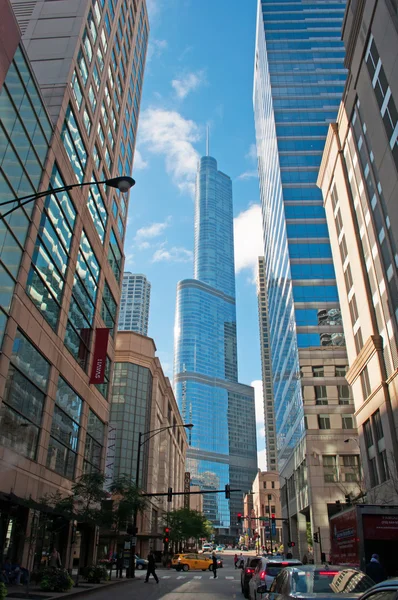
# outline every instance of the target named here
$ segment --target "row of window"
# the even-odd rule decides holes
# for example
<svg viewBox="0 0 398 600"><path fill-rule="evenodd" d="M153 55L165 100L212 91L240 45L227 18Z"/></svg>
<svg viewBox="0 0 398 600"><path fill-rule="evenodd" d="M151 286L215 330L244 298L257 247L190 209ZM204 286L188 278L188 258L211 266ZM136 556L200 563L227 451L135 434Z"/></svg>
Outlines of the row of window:
<svg viewBox="0 0 398 600"><path fill-rule="evenodd" d="M388 456L387 452L385 448L384 434L380 411L378 409L368 420L363 423L363 433L366 449L366 455L369 474L369 481L366 483L372 488L386 481L391 478L391 467L394 468L393 462L392 457Z"/></svg>
<svg viewBox="0 0 398 600"><path fill-rule="evenodd" d="M51 365L18 330L14 341L3 401L0 410L0 436L1 444L32 460L36 460L36 456L39 440ZM75 473L78 445L81 433L80 423L83 405L83 401L63 378L59 375L51 427L46 466L65 477L73 480ZM105 424L89 409L84 452L84 472L100 471L101 459L104 442Z"/></svg>
<svg viewBox="0 0 398 600"><path fill-rule="evenodd" d="M326 414L317 414L317 421L318 429L323 430L327 430L331 429L331 424L330 415ZM341 428L344 430L350 430L355 429L355 424L354 419L352 415L346 415L342 414L341 417ZM308 416L305 416L305 428L308 429ZM339 427L335 427L334 429L339 429Z"/></svg>

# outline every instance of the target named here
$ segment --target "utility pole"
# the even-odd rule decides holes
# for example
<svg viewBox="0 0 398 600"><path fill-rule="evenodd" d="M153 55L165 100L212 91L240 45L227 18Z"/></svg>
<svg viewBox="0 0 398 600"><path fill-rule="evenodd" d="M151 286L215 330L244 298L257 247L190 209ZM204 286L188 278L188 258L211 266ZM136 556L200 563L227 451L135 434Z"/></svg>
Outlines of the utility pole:
<svg viewBox="0 0 398 600"><path fill-rule="evenodd" d="M272 494L268 494L268 506L269 512L268 510L269 518L269 525L270 539L271 551L271 555L273 552L272 531L271 514L271 509L270 502L272 498Z"/></svg>

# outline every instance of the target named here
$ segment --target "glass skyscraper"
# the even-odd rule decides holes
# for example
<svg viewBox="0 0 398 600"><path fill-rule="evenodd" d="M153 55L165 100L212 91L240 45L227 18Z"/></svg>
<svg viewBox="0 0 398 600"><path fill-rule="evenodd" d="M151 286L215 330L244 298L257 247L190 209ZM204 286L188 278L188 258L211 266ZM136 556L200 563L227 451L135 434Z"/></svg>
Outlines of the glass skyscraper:
<svg viewBox="0 0 398 600"><path fill-rule="evenodd" d="M206 155L199 162L196 185L195 218L194 279L184 280L178 283L175 329L175 353L174 376L175 391L184 422L192 422L195 428L190 432L187 470L191 473L191 483L207 490L220 490L227 484L242 490L242 494L233 494L229 502L222 494L204 495L204 512L221 534L235 534L236 514L243 510L243 494L249 490L257 469L254 397L253 388L238 383L236 327L233 225L232 182L228 176L217 170L217 161Z"/></svg>
<svg viewBox="0 0 398 600"><path fill-rule="evenodd" d="M289 496L290 515L295 517L290 531L297 531L299 553L305 549L305 520L310 521L312 529L320 526L324 538L328 527L328 498L333 496L328 484L336 486L334 476L322 471L329 464L346 464L344 437L347 423L356 435L352 402L344 376L347 360L340 308L322 194L316 183L329 123L335 121L345 84L344 49L340 36L346 3L333 0L258 0L254 86L254 105L261 201L263 214L265 279L268 296L268 324L271 355L278 462L288 492L282 491L282 500Z"/></svg>

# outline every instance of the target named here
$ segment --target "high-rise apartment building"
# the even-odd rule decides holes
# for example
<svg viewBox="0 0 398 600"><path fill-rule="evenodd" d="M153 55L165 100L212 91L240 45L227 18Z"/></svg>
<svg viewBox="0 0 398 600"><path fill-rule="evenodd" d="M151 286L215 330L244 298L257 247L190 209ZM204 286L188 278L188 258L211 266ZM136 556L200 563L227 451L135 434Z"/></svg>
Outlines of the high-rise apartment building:
<svg viewBox="0 0 398 600"><path fill-rule="evenodd" d="M125 272L123 276L122 293L120 303L119 321L118 328L121 331L133 331L144 335L148 335L148 326L151 284L143 274L133 274L129 272Z"/></svg>
<svg viewBox="0 0 398 600"><path fill-rule="evenodd" d="M296 543L295 550L302 556L307 546L305 533L308 520L313 531L320 526L325 554L329 548L328 517L335 509L335 500L345 498L341 488L352 490L350 481L358 476L358 446L344 444L344 439L356 436L353 401L345 377L347 358L335 276L322 196L316 182L328 125L335 119L346 78L341 30L345 5L341 2L315 0L309 4L302 0L284 1L258 0L254 88L254 105L260 186L265 243L264 256L265 277L268 300L268 324L273 384L275 421L279 469L287 489L281 493L282 501L288 497L291 535Z"/></svg>
<svg viewBox="0 0 398 600"><path fill-rule="evenodd" d="M257 469L254 397L254 388L238 383L233 232L232 182L228 176L217 170L217 161L208 155L199 161L196 185L195 218L194 279L184 280L178 283L175 331L174 384L179 407L185 422L194 423L194 428L188 435L187 470L191 475L191 483L207 490L220 490L230 482L232 488L241 489L242 493L232 494L229 502L222 494L204 495L204 512L221 535L237 536L236 517L243 509L243 494L249 490Z"/></svg>
<svg viewBox="0 0 398 600"><path fill-rule="evenodd" d="M266 456L267 465L270 470L276 471L278 466L274 405L272 373L271 352L269 341L268 314L268 304L266 283L265 264L264 257L258 257L257 289L259 319L260 341L260 346L262 373L264 412L265 434Z"/></svg>
<svg viewBox="0 0 398 600"><path fill-rule="evenodd" d="M350 368L346 376L353 390L367 499L371 503L398 503L398 355L397 351L398 329L398 216L397 205L398 183L398 23L397 1L391 0L365 0L358 4L348 1L343 28L343 38L347 53L346 60L349 76L336 123L330 126L318 180L324 197L340 300Z"/></svg>
<svg viewBox="0 0 398 600"><path fill-rule="evenodd" d="M144 0L21 2L14 0L13 4L22 32L22 41L14 21L17 48L11 62L8 52L8 68L0 96L0 126L1 202L48 189L48 194L20 208L2 220L1 270L2 274L1 315L2 330L0 364L1 520L6 529L11 559L30 569L40 563L42 548L29 548L29 533L33 514L23 502L27 497L36 500L55 492L67 495L74 480L82 474L103 470L109 415L109 384L112 368L123 262L123 241L127 215L128 197L117 190L100 183L112 177L131 174L149 26ZM97 329L110 329L106 350L104 383L90 383ZM58 528L54 542L62 553L62 565L70 565L69 522ZM51 192L57 187L83 183L94 183L57 193ZM2 1L2 23L4 9L10 20L12 9ZM3 215L10 205L0 208ZM9 31L3 41L9 41Z"/></svg>

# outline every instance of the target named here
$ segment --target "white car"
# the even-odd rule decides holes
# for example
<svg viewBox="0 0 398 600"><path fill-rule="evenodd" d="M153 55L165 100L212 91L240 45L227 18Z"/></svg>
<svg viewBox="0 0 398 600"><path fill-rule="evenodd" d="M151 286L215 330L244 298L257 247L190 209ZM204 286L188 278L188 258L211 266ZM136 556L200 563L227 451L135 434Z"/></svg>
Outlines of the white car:
<svg viewBox="0 0 398 600"><path fill-rule="evenodd" d="M261 558L249 583L249 596L250 600L255 600L258 598L257 589L265 584L268 591L274 579L278 575L280 571L286 567L303 565L300 561L295 559L273 558L267 558L261 557Z"/></svg>
<svg viewBox="0 0 398 600"><path fill-rule="evenodd" d="M212 552L213 550L213 546L210 544L204 544L202 547L202 553L208 552Z"/></svg>

